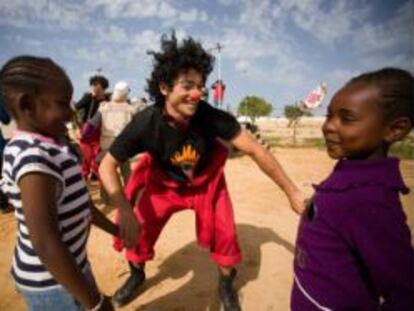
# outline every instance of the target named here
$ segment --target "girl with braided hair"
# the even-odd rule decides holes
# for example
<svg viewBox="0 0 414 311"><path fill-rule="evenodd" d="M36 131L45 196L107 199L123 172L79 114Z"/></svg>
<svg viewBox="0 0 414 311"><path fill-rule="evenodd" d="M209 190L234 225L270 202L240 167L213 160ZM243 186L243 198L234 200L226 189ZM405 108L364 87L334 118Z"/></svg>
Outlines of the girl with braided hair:
<svg viewBox="0 0 414 311"><path fill-rule="evenodd" d="M31 56L19 56L9 60L0 70L0 91L8 112L15 120L18 129L5 147L1 186L15 210L18 226L17 240L11 271L17 288L24 298L29 310L66 310L70 311L91 310L114 310L109 298L100 294L93 277L86 252L86 246L91 222L113 235L117 234L117 227L95 208L91 202L85 182L82 176L77 157L62 140L67 131L65 123L71 120L72 114L70 103L73 91L72 83L62 68L50 59Z"/></svg>

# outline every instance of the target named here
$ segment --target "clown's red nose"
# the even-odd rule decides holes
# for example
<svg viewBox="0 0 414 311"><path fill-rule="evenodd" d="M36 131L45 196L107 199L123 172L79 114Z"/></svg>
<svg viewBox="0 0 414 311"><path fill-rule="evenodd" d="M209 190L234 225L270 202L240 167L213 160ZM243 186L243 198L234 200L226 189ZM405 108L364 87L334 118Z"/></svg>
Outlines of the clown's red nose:
<svg viewBox="0 0 414 311"><path fill-rule="evenodd" d="M198 101L200 100L202 96L202 92L196 89L190 91L188 96L189 100L194 101Z"/></svg>

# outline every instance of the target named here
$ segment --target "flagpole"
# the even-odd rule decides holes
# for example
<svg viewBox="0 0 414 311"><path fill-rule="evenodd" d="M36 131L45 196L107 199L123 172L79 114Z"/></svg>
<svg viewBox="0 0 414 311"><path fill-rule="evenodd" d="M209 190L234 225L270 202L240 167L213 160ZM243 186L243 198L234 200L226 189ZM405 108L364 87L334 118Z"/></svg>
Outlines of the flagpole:
<svg viewBox="0 0 414 311"><path fill-rule="evenodd" d="M218 79L220 82L221 78L221 50L223 46L221 46L218 42L216 46L216 47L218 51Z"/></svg>
<svg viewBox="0 0 414 311"><path fill-rule="evenodd" d="M217 50L217 81L220 83L222 83L222 76L221 69L222 71L221 64L221 50L223 49L223 45L221 45L218 41L215 46L212 48L206 50L210 51L214 51ZM219 106L222 106L223 104L222 100L221 102L220 100ZM229 110L229 107L226 109Z"/></svg>

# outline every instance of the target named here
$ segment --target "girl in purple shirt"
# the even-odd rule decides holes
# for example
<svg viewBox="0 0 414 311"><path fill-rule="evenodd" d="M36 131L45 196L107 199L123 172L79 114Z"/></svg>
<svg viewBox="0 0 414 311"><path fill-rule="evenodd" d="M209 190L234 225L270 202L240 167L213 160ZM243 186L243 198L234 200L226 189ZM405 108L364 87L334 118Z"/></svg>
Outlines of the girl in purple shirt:
<svg viewBox="0 0 414 311"><path fill-rule="evenodd" d="M335 94L328 108L327 118L323 126L323 132L329 156L338 160L331 175L315 188L315 194L311 204L301 220L297 238L294 265L294 284L292 292L291 305L293 311L327 310L414 310L414 253L409 230L399 197L400 193L406 194L410 191L403 182L399 168L399 159L388 157L389 147L406 136L414 126L414 77L406 71L393 68L386 68L381 70L363 74L351 80Z"/></svg>

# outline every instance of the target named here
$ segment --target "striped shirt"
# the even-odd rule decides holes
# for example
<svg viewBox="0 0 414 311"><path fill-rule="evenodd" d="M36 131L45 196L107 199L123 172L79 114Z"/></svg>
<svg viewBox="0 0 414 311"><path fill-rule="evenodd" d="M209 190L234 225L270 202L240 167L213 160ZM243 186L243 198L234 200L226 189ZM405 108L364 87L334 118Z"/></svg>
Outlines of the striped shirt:
<svg viewBox="0 0 414 311"><path fill-rule="evenodd" d="M58 144L51 139L33 133L23 132L18 132L10 141L4 150L1 187L8 197L10 202L14 207L17 220L17 242L15 248L11 272L18 287L27 290L48 290L60 286L44 266L33 247L23 211L20 188L18 186L19 179L29 173L40 172L55 177L60 186L56 196L57 220L62 240L83 272L88 266L86 251L86 244L88 236L91 216L90 212L88 191L75 155L72 154L67 146Z"/></svg>

